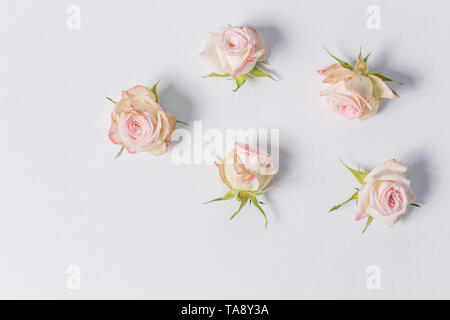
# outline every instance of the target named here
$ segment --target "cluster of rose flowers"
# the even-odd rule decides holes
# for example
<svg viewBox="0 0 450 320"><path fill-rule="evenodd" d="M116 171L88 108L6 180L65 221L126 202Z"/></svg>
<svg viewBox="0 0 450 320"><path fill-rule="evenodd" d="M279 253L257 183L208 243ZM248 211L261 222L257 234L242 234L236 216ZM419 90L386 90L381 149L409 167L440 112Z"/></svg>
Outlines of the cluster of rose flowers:
<svg viewBox="0 0 450 320"><path fill-rule="evenodd" d="M171 137L177 123L185 123L176 119L172 114L166 113L159 104L156 84L151 88L139 85L122 92L122 98L117 102L109 98L115 105L111 116L112 120L108 138L114 143L121 146L118 156L126 149L130 153L147 152L155 156L161 155L167 152ZM348 119L367 119L377 113L381 98L392 99L397 95L385 82L400 83L378 73L370 72L366 63L370 54L364 58L360 52L354 66L330 54L337 62L317 72L325 77L323 82L331 85L319 94L326 97L329 105L334 111ZM415 196L410 187L410 181L404 176L408 168L392 158L368 172L353 169L345 165L352 173L361 185L347 201L330 209L332 211L353 200L357 200L356 220L367 218L364 232L373 219L378 219L393 227L408 211L408 205L414 205ZM230 78L236 82L235 92L250 78L266 77L276 80L261 64L267 60L268 50L260 34L253 28L242 26L229 26L216 33L210 33L207 44L201 55L212 67L212 72L204 77L215 77ZM268 186L276 172L270 155L240 142L236 142L234 147L225 158L216 162L221 179L228 189L225 195L209 202L236 199L240 204L238 210L231 216L230 220L234 218L247 203L252 203L264 217L267 228L267 216L262 207L263 203L256 198L273 188Z"/></svg>

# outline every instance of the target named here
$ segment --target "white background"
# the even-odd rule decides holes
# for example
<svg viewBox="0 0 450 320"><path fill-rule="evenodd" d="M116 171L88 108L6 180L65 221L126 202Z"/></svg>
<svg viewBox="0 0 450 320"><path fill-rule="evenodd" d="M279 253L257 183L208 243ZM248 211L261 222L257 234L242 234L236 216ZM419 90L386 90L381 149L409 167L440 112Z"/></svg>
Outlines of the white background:
<svg viewBox="0 0 450 320"><path fill-rule="evenodd" d="M450 5L445 1L241 1L166 1L1 1L0 8L0 136L3 144L0 160L0 298L247 298L288 299L311 298L450 298L450 244L449 57ZM147 154L124 155L118 160L112 160L119 147L112 144L107 137L112 106L104 97L120 98L120 91L141 83L150 86L160 78L160 103L182 121L202 120L205 128L280 128L280 172L272 182L276 188L266 197L269 226L265 231L263 218L254 207L246 207L232 223L227 220L239 204L234 201L206 205L202 203L226 192L213 165L175 165L170 154L155 158ZM354 203L331 215L327 209L349 196L357 182L337 160L340 156L350 165L371 167L393 157L409 166L408 176L423 208L415 209L393 229L377 221L362 235L363 222L354 222ZM325 101L317 95L323 86L316 70L332 63L323 46L342 58L353 61L361 47L372 54L369 61L370 68L405 83L404 87L393 86L402 98L383 103L379 114L366 121L348 121L329 111ZM270 49L269 66L282 79L276 83L266 78L247 82L237 93L232 93L233 83L222 79L201 79L208 71L198 55L206 42L208 33L228 24L256 26ZM68 30L66 8L73 3L81 7L81 30ZM368 30L366 8L373 3L381 7L381 30ZM378 265L381 269L381 290L367 290L367 265ZM68 290L66 270L69 265L81 266L81 290Z"/></svg>

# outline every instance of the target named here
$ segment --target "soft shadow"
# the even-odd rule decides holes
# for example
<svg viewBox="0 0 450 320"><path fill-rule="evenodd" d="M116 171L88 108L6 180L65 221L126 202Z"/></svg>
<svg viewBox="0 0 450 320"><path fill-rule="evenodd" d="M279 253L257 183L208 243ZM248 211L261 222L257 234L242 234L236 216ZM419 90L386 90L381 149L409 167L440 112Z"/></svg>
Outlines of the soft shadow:
<svg viewBox="0 0 450 320"><path fill-rule="evenodd" d="M403 83L403 85L400 85L393 82L386 82L387 85L398 94L399 98L407 91L409 91L415 88L417 84L417 79L412 74L396 69L392 64L391 53L386 49L380 53L382 54L377 55L374 52L374 57L368 57L371 58L376 62L372 65L368 59L369 72L376 72L396 81ZM379 112L384 112L386 106L387 106L393 102L389 99L381 99L380 103Z"/></svg>
<svg viewBox="0 0 450 320"><path fill-rule="evenodd" d="M410 73L405 70L412 70L409 68L404 68L403 70L399 70L398 67L393 66L393 59L390 59L393 55L391 51L395 46L386 46L384 50L379 53L373 51L373 56L369 57L368 64L370 69L369 71L380 73L387 77L392 79L403 83L404 85L400 85L390 82L386 83L391 87L401 96L401 91L414 89L418 86L419 82L418 78L411 73ZM370 60L370 59L373 59L373 65Z"/></svg>
<svg viewBox="0 0 450 320"><path fill-rule="evenodd" d="M293 162L294 156L291 152L279 146L279 150L278 161L272 153L274 164L278 170L276 174L273 178L269 186L274 186L275 190L267 192L264 196L268 205L270 208L270 213L272 217L274 222L279 222L281 219L280 210L277 203L274 193L281 189L285 186L292 182L296 178L293 174L294 170L293 169L294 164ZM268 150L272 150L270 145Z"/></svg>
<svg viewBox="0 0 450 320"><path fill-rule="evenodd" d="M159 101L162 107L165 111L174 115L177 120L185 122L190 123L195 120L193 115L194 111L194 107L191 98L187 95L181 90L177 87L171 83L166 87L161 88L158 92Z"/></svg>
<svg viewBox="0 0 450 320"><path fill-rule="evenodd" d="M271 53L277 53L281 51L286 47L287 43L282 33L279 28L273 25L248 24L250 26L254 27L262 37L268 49L269 53L269 60Z"/></svg>
<svg viewBox="0 0 450 320"><path fill-rule="evenodd" d="M385 110L387 106L389 106L390 102L391 103L393 102L389 100L391 99L381 99L379 103L379 108L377 112L377 114L384 113Z"/></svg>
<svg viewBox="0 0 450 320"><path fill-rule="evenodd" d="M284 50L287 44L286 40L279 28L273 25L262 24L254 23L249 23L245 24L252 27L256 29L263 39L268 49L269 54L268 58L266 62L261 64L262 68L277 78L281 80L282 76L272 69L270 64L270 60L271 56L275 55Z"/></svg>
<svg viewBox="0 0 450 320"><path fill-rule="evenodd" d="M293 156L291 152L286 149L279 146L279 151L278 160L273 154L272 157L274 164L278 171L271 181L271 185L277 185L277 187L281 187L284 184L288 183L292 178L292 162ZM271 145L269 145L269 150L271 150Z"/></svg>
<svg viewBox="0 0 450 320"><path fill-rule="evenodd" d="M408 165L407 177L411 182L411 188L416 196L416 200L413 202L424 206L426 203L428 195L432 192L431 176L430 171L431 165L424 152L416 152L406 157L404 163ZM419 213L424 209L411 206L409 208L410 213ZM403 219L409 219L410 215L411 214L407 214Z"/></svg>

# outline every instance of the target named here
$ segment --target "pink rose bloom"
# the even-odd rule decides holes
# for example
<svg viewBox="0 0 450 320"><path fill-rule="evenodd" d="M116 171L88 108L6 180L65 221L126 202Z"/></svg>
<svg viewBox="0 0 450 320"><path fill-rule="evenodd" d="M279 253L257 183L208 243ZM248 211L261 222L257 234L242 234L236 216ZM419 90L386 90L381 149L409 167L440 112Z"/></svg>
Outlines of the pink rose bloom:
<svg viewBox="0 0 450 320"><path fill-rule="evenodd" d="M358 194L356 221L370 216L383 221L392 227L398 221L408 212L408 205L415 200L415 196L410 187L410 181L403 175L407 171L407 167L393 159L378 166L371 170L364 180L364 183Z"/></svg>
<svg viewBox="0 0 450 320"><path fill-rule="evenodd" d="M264 61L267 57L268 51L262 38L254 28L242 26L230 26L220 30L219 33L210 33L208 41L205 48L201 54L211 65L214 73L221 75L231 75L233 79L240 75L250 72L256 65L257 61Z"/></svg>
<svg viewBox="0 0 450 320"><path fill-rule="evenodd" d="M216 162L222 180L231 190L253 191L252 192L260 191L266 187L274 176L276 171L272 164L272 161L270 155L252 148L245 144L236 142L234 147L222 162Z"/></svg>
<svg viewBox="0 0 450 320"><path fill-rule="evenodd" d="M396 98L394 94L381 78L373 74L368 73L368 67L359 55L358 61L352 70L344 67L336 63L327 68L322 70L318 70L319 74L325 76L324 82L332 86L320 92L320 95L326 97L328 103L333 110L348 119L357 119L364 120L374 115L378 111L381 98L391 99Z"/></svg>
<svg viewBox="0 0 450 320"><path fill-rule="evenodd" d="M155 94L148 88L142 85L138 85L123 92L121 100L117 102L111 115L112 121L109 133L109 137L112 142L123 146L129 153L148 152L153 155L160 155L167 152L170 141L170 137L175 128L176 120L173 115L165 113L157 102Z"/></svg>

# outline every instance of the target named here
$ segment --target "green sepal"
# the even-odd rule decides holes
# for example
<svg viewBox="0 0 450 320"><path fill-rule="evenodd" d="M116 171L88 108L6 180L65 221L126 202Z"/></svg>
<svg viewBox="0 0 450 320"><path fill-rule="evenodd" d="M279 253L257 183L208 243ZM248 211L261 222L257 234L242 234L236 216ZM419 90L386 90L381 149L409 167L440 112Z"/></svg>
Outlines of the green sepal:
<svg viewBox="0 0 450 320"><path fill-rule="evenodd" d="M219 74L215 73L211 73L209 74L204 76L201 78L217 77L231 77L232 75L228 73L226 74Z"/></svg>
<svg viewBox="0 0 450 320"><path fill-rule="evenodd" d="M190 125L186 122L178 120L176 120L176 122L184 125L188 126Z"/></svg>
<svg viewBox="0 0 450 320"><path fill-rule="evenodd" d="M354 70L362 73L366 73L368 71L368 67L365 62L363 58L362 57L362 53L360 48L360 53L359 53L357 61L354 66Z"/></svg>
<svg viewBox="0 0 450 320"><path fill-rule="evenodd" d="M261 195L269 191L275 189L273 188L275 187L271 186L263 190L255 193L255 195Z"/></svg>
<svg viewBox="0 0 450 320"><path fill-rule="evenodd" d="M248 193L244 192L239 192L237 196L238 200L239 202L240 200L240 205L238 210L231 216L229 220L231 221L242 209L245 206L249 199Z"/></svg>
<svg viewBox="0 0 450 320"><path fill-rule="evenodd" d="M348 166L340 159L339 159L344 166L351 172L361 185L365 184L364 179L367 175L368 173L366 172L353 169Z"/></svg>
<svg viewBox="0 0 450 320"><path fill-rule="evenodd" d="M248 74L242 74L240 75L235 78L236 84L237 85L236 89L233 90L233 92L236 92L246 81L248 77Z"/></svg>
<svg viewBox="0 0 450 320"><path fill-rule="evenodd" d="M338 209L344 205L348 203L353 200L357 200L358 198L358 192L360 191L356 191L351 197L342 203L334 206L328 211L331 212Z"/></svg>
<svg viewBox="0 0 450 320"><path fill-rule="evenodd" d="M392 91L395 96L399 98L400 97L397 92L396 92L392 89L390 87L391 92Z"/></svg>
<svg viewBox="0 0 450 320"><path fill-rule="evenodd" d="M206 204L217 201L229 200L234 198L241 203L237 211L231 216L229 220L232 220L243 208L247 203L249 204L253 203L263 215L265 219L265 226L267 229L268 222L266 214L262 208L261 208L260 204L265 204L258 200L256 196L272 189L272 187L266 189L261 193L260 192L256 193L251 191L230 189L225 195L224 197L217 198L202 204Z"/></svg>
<svg viewBox="0 0 450 320"><path fill-rule="evenodd" d="M120 150L116 155L114 158L115 159L119 158L124 150L125 149L123 145Z"/></svg>
<svg viewBox="0 0 450 320"><path fill-rule="evenodd" d="M261 207L258 200L257 200L255 195L251 193L249 193L249 198L252 203L257 207L264 217L265 219L265 228L267 228L268 222L266 214L262 208Z"/></svg>
<svg viewBox="0 0 450 320"><path fill-rule="evenodd" d="M248 74L249 76L256 77L267 77L273 80L277 80L274 77L267 72L263 70L257 66L255 66Z"/></svg>
<svg viewBox="0 0 450 320"><path fill-rule="evenodd" d="M367 62L368 58L370 57L371 53L370 53L362 60L365 62Z"/></svg>
<svg viewBox="0 0 450 320"><path fill-rule="evenodd" d="M158 100L157 87L158 83L159 85L160 80L158 80L153 86L150 90L154 93L155 97L156 104L157 102L158 104L159 98Z"/></svg>
<svg viewBox="0 0 450 320"><path fill-rule="evenodd" d="M115 104L118 103L112 99L113 98L107 97L105 98Z"/></svg>
<svg viewBox="0 0 450 320"><path fill-rule="evenodd" d="M216 198L207 202L206 202L202 204L207 204L218 201L229 200L234 198L238 193L238 191L230 189L225 195L226 196L222 197Z"/></svg>
<svg viewBox="0 0 450 320"><path fill-rule="evenodd" d="M393 82L400 85L405 85L402 82L396 81L385 76L379 73L373 72L369 72L368 75L373 75L378 77L382 80L386 82Z"/></svg>
<svg viewBox="0 0 450 320"><path fill-rule="evenodd" d="M325 49L329 55L333 58L343 67L353 71L353 67L348 63L345 61L340 59L335 56L326 48Z"/></svg>
<svg viewBox="0 0 450 320"><path fill-rule="evenodd" d="M366 222L366 224L362 232L363 233L365 233L366 230L373 220L373 217L371 216L369 216Z"/></svg>
<svg viewBox="0 0 450 320"><path fill-rule="evenodd" d="M413 203L408 204L415 207L417 207L421 208L423 206L419 205L421 204Z"/></svg>

